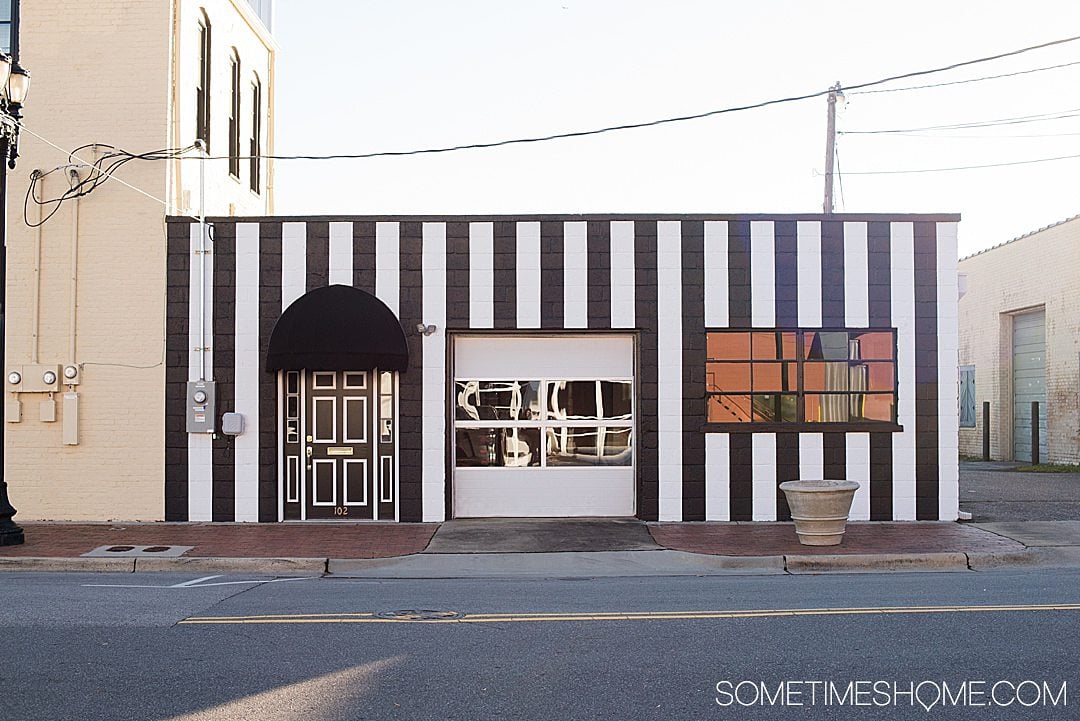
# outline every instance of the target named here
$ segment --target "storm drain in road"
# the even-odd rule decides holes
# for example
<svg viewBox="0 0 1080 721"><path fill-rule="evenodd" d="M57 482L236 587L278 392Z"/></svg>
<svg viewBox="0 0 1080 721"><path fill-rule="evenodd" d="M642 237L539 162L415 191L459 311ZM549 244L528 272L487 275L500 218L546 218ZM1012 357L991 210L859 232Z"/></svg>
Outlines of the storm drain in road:
<svg viewBox="0 0 1080 721"><path fill-rule="evenodd" d="M377 613L375 617L393 620L422 621L441 621L459 619L464 617L463 613L455 611L443 611L424 609L408 609L404 610L389 611Z"/></svg>
<svg viewBox="0 0 1080 721"><path fill-rule="evenodd" d="M191 546L161 545L137 545L114 544L101 546L81 555L83 557L97 558L112 557L167 557L172 558L179 557L195 547Z"/></svg>

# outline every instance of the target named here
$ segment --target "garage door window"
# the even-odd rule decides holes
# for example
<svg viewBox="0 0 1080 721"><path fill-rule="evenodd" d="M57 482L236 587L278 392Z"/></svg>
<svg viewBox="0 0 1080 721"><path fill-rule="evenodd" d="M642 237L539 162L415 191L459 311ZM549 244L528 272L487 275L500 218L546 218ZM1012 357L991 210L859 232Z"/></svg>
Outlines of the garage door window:
<svg viewBox="0 0 1080 721"><path fill-rule="evenodd" d="M469 379L455 382L455 462L458 467L574 467L629 466L632 461L632 382L627 379L575 379L491 380Z"/></svg>

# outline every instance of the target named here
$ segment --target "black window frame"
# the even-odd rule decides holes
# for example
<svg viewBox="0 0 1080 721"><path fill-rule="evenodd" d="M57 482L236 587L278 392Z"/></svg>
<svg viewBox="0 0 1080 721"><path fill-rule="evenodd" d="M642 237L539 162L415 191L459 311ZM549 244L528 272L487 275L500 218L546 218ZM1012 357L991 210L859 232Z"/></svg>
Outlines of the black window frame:
<svg viewBox="0 0 1080 721"><path fill-rule="evenodd" d="M251 86L252 101L251 130L249 148L249 189L259 195L261 184L262 100L262 86L259 77L255 73Z"/></svg>
<svg viewBox="0 0 1080 721"><path fill-rule="evenodd" d="M823 327L817 328L706 328L705 373L705 414L703 430L715 431L772 432L898 432L904 430L898 421L899 385L898 330L894 327ZM825 392L806 389L804 368L807 362L822 362L806 358L805 343L806 335L813 333L844 333L849 334L888 333L892 336L892 358L875 358L845 359L849 366L853 363L892 363L893 386L891 391L850 390ZM768 391L757 391L752 386L744 392L709 388L708 372L709 364L724 363L736 365L775 364L789 363L795 366L796 386L794 390ZM860 418L837 421L806 421L805 401L807 395L855 396L876 395L892 395L892 417L889 421ZM747 359L717 359L709 355L709 335L725 334L784 333L795 334L796 346L793 358L755 359L752 345ZM792 396L795 401L794 420L754 420L755 408L752 401L755 396ZM750 397L752 405L749 411L751 419L746 421L721 421L709 420L709 410L713 397ZM777 398L773 415L781 415L782 402ZM846 362L835 360L826 362Z"/></svg>
<svg viewBox="0 0 1080 721"><path fill-rule="evenodd" d="M212 26L204 9L198 24L199 30L199 68L196 87L196 139L201 140L203 144L205 152L209 153L210 133L210 110L212 63Z"/></svg>
<svg viewBox="0 0 1080 721"><path fill-rule="evenodd" d="M229 162L229 174L238 180L240 176L240 157L241 153L240 128L241 93L241 61L237 50L233 48L230 58L231 89L229 123L229 146L228 150Z"/></svg>

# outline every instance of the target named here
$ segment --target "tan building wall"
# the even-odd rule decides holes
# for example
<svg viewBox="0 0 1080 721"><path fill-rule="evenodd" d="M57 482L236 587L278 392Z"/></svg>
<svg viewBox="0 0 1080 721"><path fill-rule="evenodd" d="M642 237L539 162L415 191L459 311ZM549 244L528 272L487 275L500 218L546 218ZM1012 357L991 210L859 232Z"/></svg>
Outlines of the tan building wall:
<svg viewBox="0 0 1080 721"><path fill-rule="evenodd" d="M273 44L245 2L229 0L119 0L61 5L51 0L22 0L20 61L32 74L17 169L9 173L7 366L78 364L81 370L78 392L78 446L63 443L63 392L55 394L56 421L42 420L40 405L49 394L24 392L7 396L21 401L21 422L5 422L9 492L21 520L159 520L164 514L164 435L165 215L181 212L186 198L198 209L198 160L127 162L110 180L79 201L66 200L38 230L23 222L22 202L33 170L47 172L37 187L38 197L57 197L68 187L72 168L86 177L87 168L73 166L74 160L92 161L112 145L135 153L187 146L194 140L195 79L198 61L196 14L204 7L213 24L212 154L226 154L230 84L228 56L235 45L242 60L241 148L246 156L251 118L249 76L261 73L264 107L272 100ZM248 187L248 164L242 161L240 181L228 175L226 159L206 164L207 213L265 214L271 209L268 189L256 196ZM38 206L29 203L28 220L38 222ZM273 124L264 118L263 138L270 138ZM97 142L98 148L84 148L69 159L71 149ZM106 80L120 69L122 81Z"/></svg>
<svg viewBox="0 0 1080 721"><path fill-rule="evenodd" d="M975 366L977 428L960 428L960 453L973 456L982 454L982 403L991 402L991 456L996 459L1012 459L1012 319L1017 313L1044 309L1046 321L1046 382L1048 462L1080 464L1080 215L960 261L958 270L967 276L968 291L959 304L960 330L959 363Z"/></svg>

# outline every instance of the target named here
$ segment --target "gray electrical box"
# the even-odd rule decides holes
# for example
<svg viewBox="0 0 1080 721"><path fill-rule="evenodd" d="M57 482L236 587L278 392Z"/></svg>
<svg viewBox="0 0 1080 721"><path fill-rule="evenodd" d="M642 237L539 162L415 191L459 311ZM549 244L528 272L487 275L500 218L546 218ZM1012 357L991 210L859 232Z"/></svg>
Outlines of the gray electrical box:
<svg viewBox="0 0 1080 721"><path fill-rule="evenodd" d="M202 380L198 381L189 381L187 385L187 396L186 429L188 433L207 433L211 434L215 432L216 404L216 385L214 381Z"/></svg>
<svg viewBox="0 0 1080 721"><path fill-rule="evenodd" d="M236 436L241 435L244 431L244 416L236 412L227 412L222 415L222 424L221 429L223 434L231 436Z"/></svg>

